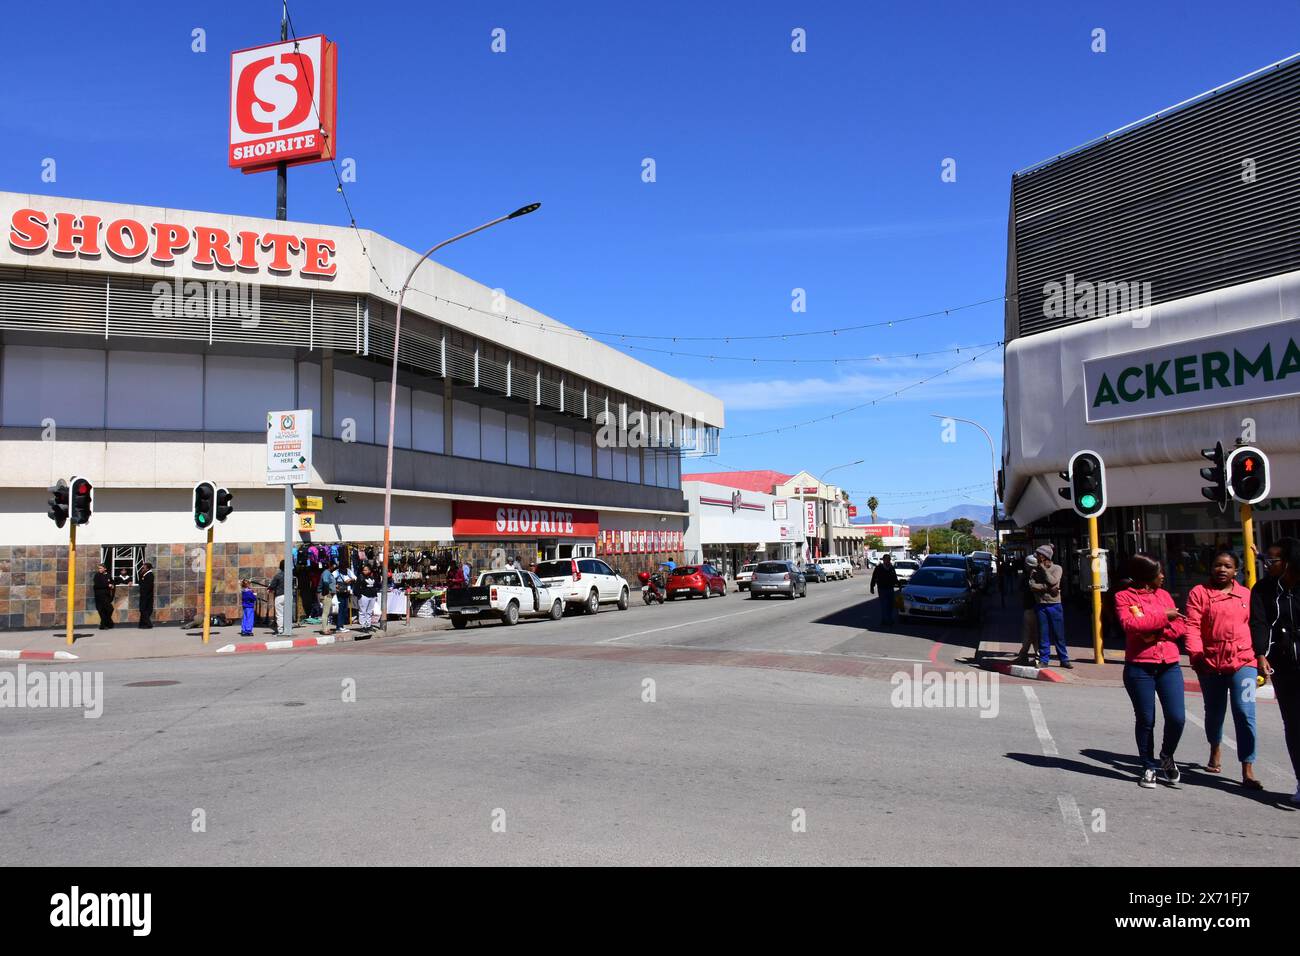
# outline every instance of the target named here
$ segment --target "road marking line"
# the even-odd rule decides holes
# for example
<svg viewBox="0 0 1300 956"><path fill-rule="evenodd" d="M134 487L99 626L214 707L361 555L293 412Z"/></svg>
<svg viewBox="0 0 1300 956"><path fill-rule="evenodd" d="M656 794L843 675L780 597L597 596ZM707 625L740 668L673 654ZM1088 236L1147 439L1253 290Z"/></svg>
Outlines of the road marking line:
<svg viewBox="0 0 1300 956"><path fill-rule="evenodd" d="M756 608L708 618L694 620L677 624L618 636L595 642L599 644L608 644L634 637L705 623L756 612L763 609Z"/></svg>
<svg viewBox="0 0 1300 956"><path fill-rule="evenodd" d="M1081 811L1073 795L1058 795L1058 802L1063 819L1067 827L1082 838L1082 844L1086 846L1089 842L1087 831L1083 821Z"/></svg>
<svg viewBox="0 0 1300 956"><path fill-rule="evenodd" d="M1051 756L1059 756L1059 751L1048 729L1041 704L1033 688L1026 685L1023 689L1033 721L1036 733L1044 754Z"/></svg>

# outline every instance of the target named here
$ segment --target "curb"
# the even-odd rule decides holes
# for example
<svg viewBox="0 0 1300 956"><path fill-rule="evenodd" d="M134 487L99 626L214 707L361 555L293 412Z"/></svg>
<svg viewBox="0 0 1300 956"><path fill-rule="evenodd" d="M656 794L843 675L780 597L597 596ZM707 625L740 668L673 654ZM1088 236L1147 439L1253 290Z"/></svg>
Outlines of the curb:
<svg viewBox="0 0 1300 956"><path fill-rule="evenodd" d="M1037 668L1032 666L990 661L981 661L981 667L1003 674L1023 679L1056 682L1065 682L1065 677L1047 668Z"/></svg>
<svg viewBox="0 0 1300 956"><path fill-rule="evenodd" d="M6 650L0 649L0 660L79 660L78 656L66 651Z"/></svg>
<svg viewBox="0 0 1300 956"><path fill-rule="evenodd" d="M329 635L310 638L303 638L264 642L229 644L217 649L216 653L220 654L229 653L242 653L268 651L285 649L328 645L336 643L336 635Z"/></svg>

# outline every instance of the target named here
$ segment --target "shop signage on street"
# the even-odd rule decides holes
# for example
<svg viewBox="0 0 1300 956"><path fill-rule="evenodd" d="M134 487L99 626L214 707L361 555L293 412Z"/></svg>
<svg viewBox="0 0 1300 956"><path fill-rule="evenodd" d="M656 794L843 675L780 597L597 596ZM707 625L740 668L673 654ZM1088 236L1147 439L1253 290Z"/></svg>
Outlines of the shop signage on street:
<svg viewBox="0 0 1300 956"><path fill-rule="evenodd" d="M598 513L592 510L537 507L524 503L463 502L457 500L453 505L453 535L457 538L480 537L558 537L595 539L598 533Z"/></svg>
<svg viewBox="0 0 1300 956"><path fill-rule="evenodd" d="M1300 319L1283 322L1084 361L1084 376L1087 400L1086 420L1090 423L1188 411L1238 403L1268 400L1300 395Z"/></svg>
<svg viewBox="0 0 1300 956"><path fill-rule="evenodd" d="M266 441L267 457L267 471L266 484L271 485L299 484L307 481L311 472L312 442L312 409L268 412Z"/></svg>
<svg viewBox="0 0 1300 956"><path fill-rule="evenodd" d="M271 169L283 161L294 165L329 160L335 156L337 47L320 34L238 51L231 54L230 93L229 165L249 173Z"/></svg>

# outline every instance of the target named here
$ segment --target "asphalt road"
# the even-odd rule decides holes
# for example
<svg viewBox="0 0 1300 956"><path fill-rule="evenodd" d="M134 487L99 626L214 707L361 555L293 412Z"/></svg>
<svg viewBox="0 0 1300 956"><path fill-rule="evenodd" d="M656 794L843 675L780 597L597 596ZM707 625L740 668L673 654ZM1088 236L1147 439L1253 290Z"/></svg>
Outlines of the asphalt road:
<svg viewBox="0 0 1300 956"><path fill-rule="evenodd" d="M0 857L5 863L79 865L736 863L1293 865L1299 860L1300 818L1284 799L1294 789L1275 705L1261 701L1262 777L1272 792L1257 800L1234 787L1231 764L1218 780L1188 769L1180 789L1141 790L1134 784L1130 710L1122 689L1030 683L983 674L965 701L912 691L918 667L932 681L973 672L954 661L969 654L977 635L960 628L869 630L876 617L862 578L812 587L804 601L748 600L739 595L503 627L487 626L302 651L103 664L104 715L92 721L73 709L0 709ZM1204 735L1190 721L1178 756L1189 763L1204 759ZM1188 695L1189 713L1201 716L1200 697Z"/></svg>

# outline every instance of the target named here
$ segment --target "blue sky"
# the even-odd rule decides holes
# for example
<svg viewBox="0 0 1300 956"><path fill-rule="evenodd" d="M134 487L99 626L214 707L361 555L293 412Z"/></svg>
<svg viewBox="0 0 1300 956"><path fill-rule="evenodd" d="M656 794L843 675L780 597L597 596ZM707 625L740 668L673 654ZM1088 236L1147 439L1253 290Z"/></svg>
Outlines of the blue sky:
<svg viewBox="0 0 1300 956"><path fill-rule="evenodd" d="M625 335L712 336L712 342L608 338L615 345L753 358L802 359L802 365L741 362L637 351L631 353L725 398L729 424L720 455L687 468L824 469L859 457L866 463L833 476L861 500L875 491L886 515L898 517L992 497L968 488L988 475L988 444L971 429L946 444L931 411L976 418L998 435L1001 418L1000 351L893 399L825 423L754 438L732 438L859 405L963 361L967 353L833 365L808 360L926 352L1001 340L1003 310L998 302L940 317L839 335L727 342L727 338L882 322L1002 295L1010 173L1289 54L1300 44L1300 6L1262 4L1241 10L1207 2L1044 4L758 2L619 4L298 2L289 6L299 35L324 32L340 44L339 152L358 167L348 192L359 222L416 249L529 201L543 201L542 212L452 247L440 261L576 327ZM278 38L279 2L11 5L0 42L0 189L255 215L274 215L274 177L242 175L225 167L228 53ZM315 222L347 222L328 165L290 171L289 218ZM44 157L57 159L57 183L39 180ZM193 28L205 29L208 53L191 52ZM506 53L491 53L491 31L506 30ZM790 50L794 28L806 30L807 53ZM1106 53L1091 52L1091 33L1106 30ZM795 288L806 290L807 312L791 312ZM956 160L956 182L940 181L945 158ZM642 182L643 159L655 160L656 182ZM958 487L967 491L901 496L894 493Z"/></svg>

